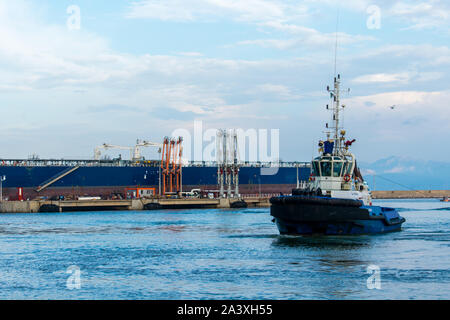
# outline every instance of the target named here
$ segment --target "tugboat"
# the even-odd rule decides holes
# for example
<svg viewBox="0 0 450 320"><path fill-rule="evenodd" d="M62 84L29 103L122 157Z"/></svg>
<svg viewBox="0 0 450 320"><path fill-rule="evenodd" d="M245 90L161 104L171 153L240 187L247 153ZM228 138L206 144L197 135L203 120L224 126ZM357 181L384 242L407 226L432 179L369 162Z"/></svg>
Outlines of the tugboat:
<svg viewBox="0 0 450 320"><path fill-rule="evenodd" d="M364 180L358 167L355 156L348 150L356 140L346 140L346 131L340 126L339 117L340 112L345 106L340 104L340 74L334 80L334 89L327 88L333 102L331 108L327 105L327 109L332 110L333 114L333 126L326 125L327 130L327 140L319 142L319 150L320 156L314 159L311 164L311 174L308 182L303 183L292 190L292 195L274 197L270 199L271 205L271 214L281 234L298 235L309 235L314 234L337 235L375 234L402 230L400 229L406 218L401 217L396 209L372 205L371 192L368 185Z"/></svg>

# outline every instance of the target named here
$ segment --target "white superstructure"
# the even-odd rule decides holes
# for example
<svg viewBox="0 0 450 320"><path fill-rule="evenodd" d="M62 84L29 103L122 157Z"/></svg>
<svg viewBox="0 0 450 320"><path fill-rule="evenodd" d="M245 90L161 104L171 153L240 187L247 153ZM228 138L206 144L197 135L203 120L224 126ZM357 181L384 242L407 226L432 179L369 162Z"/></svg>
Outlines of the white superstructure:
<svg viewBox="0 0 450 320"><path fill-rule="evenodd" d="M314 191L318 194L338 198L362 200L365 205L371 205L371 193L367 184L363 179L357 166L355 156L348 150L354 141L347 140L345 136L346 132L341 125L339 117L345 106L340 104L340 74L334 80L334 89L327 88L332 100L331 108L328 104L327 109L332 110L333 120L332 126L326 125L327 131L327 140L319 142L319 150L320 156L316 158L311 162L312 166L309 182L305 187L311 192Z"/></svg>

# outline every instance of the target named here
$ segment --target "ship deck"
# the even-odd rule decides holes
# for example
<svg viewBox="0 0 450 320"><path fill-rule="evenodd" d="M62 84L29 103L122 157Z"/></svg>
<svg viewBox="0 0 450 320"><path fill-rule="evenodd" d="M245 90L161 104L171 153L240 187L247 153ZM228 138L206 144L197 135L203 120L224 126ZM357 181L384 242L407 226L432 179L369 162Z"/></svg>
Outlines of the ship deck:
<svg viewBox="0 0 450 320"><path fill-rule="evenodd" d="M17 166L32 167L55 166L69 167L72 166L81 166L90 167L94 166L109 167L160 167L162 161L158 160L143 160L139 161L123 160L97 160L75 159L0 159L0 166ZM239 167L254 167L258 168L271 167L289 167L310 168L310 162L286 161L274 162L244 161L239 163ZM218 167L218 163L214 161L191 161L182 165L184 167Z"/></svg>

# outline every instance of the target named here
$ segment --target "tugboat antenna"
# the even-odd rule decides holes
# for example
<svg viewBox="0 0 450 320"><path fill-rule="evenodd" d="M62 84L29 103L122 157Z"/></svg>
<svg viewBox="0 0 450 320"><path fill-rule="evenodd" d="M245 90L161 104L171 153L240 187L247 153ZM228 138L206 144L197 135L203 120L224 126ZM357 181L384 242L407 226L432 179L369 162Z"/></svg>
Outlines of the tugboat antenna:
<svg viewBox="0 0 450 320"><path fill-rule="evenodd" d="M335 46L334 69L334 89L332 92L332 96L334 101L332 110L333 110L334 134L334 139L335 147L333 153L338 155L341 151L341 141L339 135L339 120L340 98L340 74L337 74L337 62L338 42L339 20L340 13L340 9L338 4L337 12L336 29Z"/></svg>
<svg viewBox="0 0 450 320"><path fill-rule="evenodd" d="M336 77L337 73L337 58L338 42L338 38L339 20L339 6L338 4L337 14L336 29L335 44L335 48L334 65L334 77Z"/></svg>
<svg viewBox="0 0 450 320"><path fill-rule="evenodd" d="M340 103L340 73L334 79L334 85L332 90L328 86L326 90L330 93L330 97L333 98L332 107L333 116L332 120L333 122L333 126L326 125L326 129L334 129L334 133L329 131L327 133L328 140L332 134L334 140L335 146L333 154L337 155L341 153L342 150L341 145L341 140L339 134L340 126L339 128L340 123L339 116L340 108L342 107Z"/></svg>
<svg viewBox="0 0 450 320"><path fill-rule="evenodd" d="M326 127L328 129L334 129L334 142L333 155L339 155L342 151L341 140L339 134L339 110L341 106L340 103L340 74L337 74L337 63L338 41L339 15L339 5L337 12L336 31L335 43L334 64L334 85L332 90L328 85L326 90L330 93L330 97L334 99L331 106L333 113L333 127L329 127L327 122ZM327 139L329 139L333 132L326 131ZM327 104L327 110L330 110L329 106Z"/></svg>
<svg viewBox="0 0 450 320"><path fill-rule="evenodd" d="M340 98L340 75L338 74L336 79L335 77L334 92L334 104L335 106L333 112L334 112L333 116L335 133L334 131L334 134L335 146L336 146L335 150L339 152L341 151L340 141L339 136L339 118Z"/></svg>

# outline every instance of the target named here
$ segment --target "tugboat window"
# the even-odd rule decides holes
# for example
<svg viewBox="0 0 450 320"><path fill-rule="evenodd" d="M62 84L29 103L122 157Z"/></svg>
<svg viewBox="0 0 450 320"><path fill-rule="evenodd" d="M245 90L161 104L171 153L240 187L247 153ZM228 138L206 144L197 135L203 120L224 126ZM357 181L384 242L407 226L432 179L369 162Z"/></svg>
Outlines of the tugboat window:
<svg viewBox="0 0 450 320"><path fill-rule="evenodd" d="M321 164L321 170L322 176L331 176L331 162L326 161L322 161Z"/></svg>
<svg viewBox="0 0 450 320"><path fill-rule="evenodd" d="M342 172L344 176L347 172L348 164L348 163L349 162L345 162L343 166L343 171Z"/></svg>
<svg viewBox="0 0 450 320"><path fill-rule="evenodd" d="M346 170L346 173L352 175L352 171L351 173L352 167L353 167L351 162L349 162Z"/></svg>
<svg viewBox="0 0 450 320"><path fill-rule="evenodd" d="M333 177L340 177L341 175L341 171L343 164L342 162L334 162L333 165Z"/></svg>
<svg viewBox="0 0 450 320"><path fill-rule="evenodd" d="M345 162L343 168L342 175L349 174L351 174L352 164L351 162Z"/></svg>
<svg viewBox="0 0 450 320"><path fill-rule="evenodd" d="M313 171L315 176L320 176L319 166L319 162L318 161L314 161L313 164Z"/></svg>

